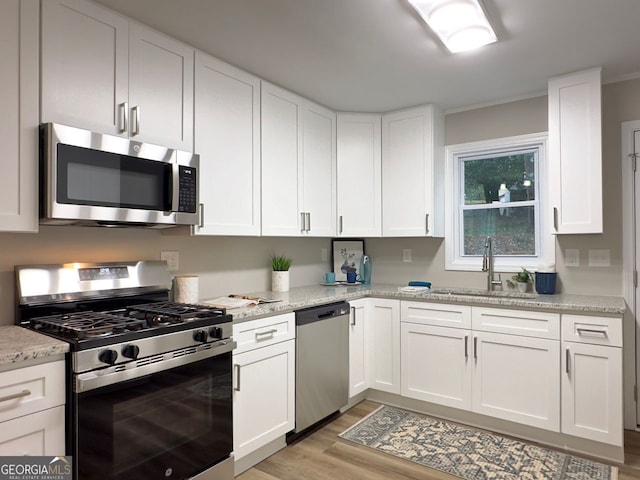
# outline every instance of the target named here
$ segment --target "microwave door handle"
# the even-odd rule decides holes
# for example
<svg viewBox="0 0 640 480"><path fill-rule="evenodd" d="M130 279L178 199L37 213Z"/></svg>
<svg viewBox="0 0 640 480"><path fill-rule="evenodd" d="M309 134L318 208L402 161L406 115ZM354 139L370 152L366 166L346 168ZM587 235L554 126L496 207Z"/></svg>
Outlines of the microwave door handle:
<svg viewBox="0 0 640 480"><path fill-rule="evenodd" d="M172 189L171 212L179 212L179 204L180 182L180 178L179 165L175 161L175 157L172 165ZM175 156L175 152L172 154Z"/></svg>

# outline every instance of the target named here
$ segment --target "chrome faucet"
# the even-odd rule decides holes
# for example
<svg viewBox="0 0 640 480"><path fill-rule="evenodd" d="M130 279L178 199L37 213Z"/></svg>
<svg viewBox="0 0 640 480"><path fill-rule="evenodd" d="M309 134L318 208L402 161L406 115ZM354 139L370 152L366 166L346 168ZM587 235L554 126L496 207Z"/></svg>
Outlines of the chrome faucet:
<svg viewBox="0 0 640 480"><path fill-rule="evenodd" d="M501 278L500 274L498 274L498 280L494 279L493 251L492 248L492 240L490 236L487 236L484 248L483 260L482 267L482 271L487 273L487 291L493 291L494 287L502 285Z"/></svg>

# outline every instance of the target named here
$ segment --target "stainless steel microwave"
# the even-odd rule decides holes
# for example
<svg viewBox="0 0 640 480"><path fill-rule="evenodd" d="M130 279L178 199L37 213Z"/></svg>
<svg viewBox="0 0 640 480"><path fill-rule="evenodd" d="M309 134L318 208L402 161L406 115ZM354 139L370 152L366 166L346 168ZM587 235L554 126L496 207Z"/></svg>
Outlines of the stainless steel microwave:
<svg viewBox="0 0 640 480"><path fill-rule="evenodd" d="M154 228L163 228L180 225L197 225L199 207L198 184L199 155L110 135L96 133L73 127L52 123L41 124L40 169L40 223L54 225L140 226Z"/></svg>

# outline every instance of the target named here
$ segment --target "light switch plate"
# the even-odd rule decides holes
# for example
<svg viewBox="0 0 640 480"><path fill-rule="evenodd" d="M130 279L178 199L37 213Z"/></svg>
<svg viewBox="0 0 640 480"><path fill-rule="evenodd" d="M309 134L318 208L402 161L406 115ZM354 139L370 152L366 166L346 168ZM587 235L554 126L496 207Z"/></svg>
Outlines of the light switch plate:
<svg viewBox="0 0 640 480"><path fill-rule="evenodd" d="M409 263L412 262L412 250L410 249L403 249L403 262Z"/></svg>
<svg viewBox="0 0 640 480"><path fill-rule="evenodd" d="M326 248L321 248L321 261L327 261L328 259L328 249Z"/></svg>
<svg viewBox="0 0 640 480"><path fill-rule="evenodd" d="M160 254L161 259L167 262L168 267L170 271L175 271L179 270L179 251L161 251L161 256Z"/></svg>
<svg viewBox="0 0 640 480"><path fill-rule="evenodd" d="M568 267L580 267L580 249L565 249L564 265Z"/></svg>
<svg viewBox="0 0 640 480"><path fill-rule="evenodd" d="M591 249L588 251L589 255L589 267L610 267L610 249Z"/></svg>

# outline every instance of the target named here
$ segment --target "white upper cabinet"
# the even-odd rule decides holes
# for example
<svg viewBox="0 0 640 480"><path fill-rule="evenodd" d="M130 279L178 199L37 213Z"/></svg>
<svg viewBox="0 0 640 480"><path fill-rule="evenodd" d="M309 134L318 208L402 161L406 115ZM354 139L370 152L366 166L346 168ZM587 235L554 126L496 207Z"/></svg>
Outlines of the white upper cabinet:
<svg viewBox="0 0 640 480"><path fill-rule="evenodd" d="M200 168L199 175L202 224L194 229L194 235L260 235L260 79L201 52L196 52L195 63L195 100L194 150L200 155Z"/></svg>
<svg viewBox="0 0 640 480"><path fill-rule="evenodd" d="M262 82L261 100L262 138L262 234L266 236L334 236L335 230L335 114L328 110L267 82Z"/></svg>
<svg viewBox="0 0 640 480"><path fill-rule="evenodd" d="M125 136L184 150L191 150L193 142L193 49L175 40L132 22L112 11L93 3L82 0L48 0L42 3L41 98L41 121L62 123L102 133Z"/></svg>
<svg viewBox="0 0 640 480"><path fill-rule="evenodd" d="M130 135L138 140L190 151L193 145L194 63L194 49L160 33L138 24L131 24L129 35L129 73Z"/></svg>
<svg viewBox="0 0 640 480"><path fill-rule="evenodd" d="M603 233L602 194L602 143L601 120L601 67L588 70L550 79L548 87L549 115L549 175L550 193L553 209L555 233L566 234Z"/></svg>
<svg viewBox="0 0 640 480"><path fill-rule="evenodd" d="M351 114L343 113L337 115L337 184L338 236L355 236L378 237L382 234L381 171L381 114Z"/></svg>
<svg viewBox="0 0 640 480"><path fill-rule="evenodd" d="M3 175L0 181L0 231L27 232L36 232L38 228L38 111L38 38L39 4L38 0L5 0L0 3L0 55L3 67L0 71L0 99L3 114L0 118L0 140L3 146Z"/></svg>
<svg viewBox="0 0 640 480"><path fill-rule="evenodd" d="M432 104L382 115L382 235L391 237L410 236L443 236L443 199L441 178L444 152L443 117L440 111Z"/></svg>

